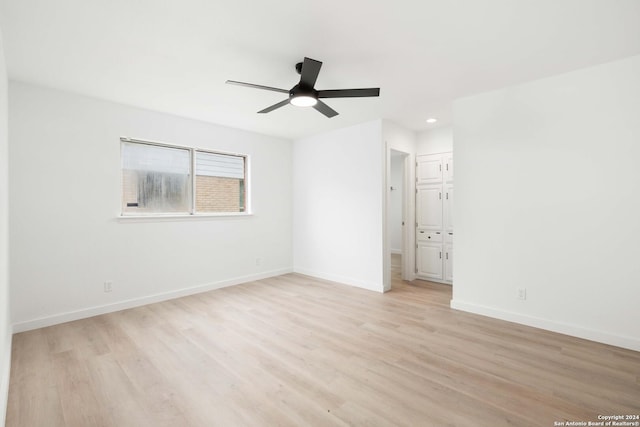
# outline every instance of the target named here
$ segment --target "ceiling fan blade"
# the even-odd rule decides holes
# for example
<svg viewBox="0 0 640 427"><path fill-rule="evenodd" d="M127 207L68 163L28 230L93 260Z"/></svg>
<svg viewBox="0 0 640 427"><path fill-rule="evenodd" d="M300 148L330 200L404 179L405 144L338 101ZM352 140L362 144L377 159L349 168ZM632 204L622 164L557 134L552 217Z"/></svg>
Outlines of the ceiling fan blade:
<svg viewBox="0 0 640 427"><path fill-rule="evenodd" d="M278 92L285 93L289 94L289 90L282 89L266 86L248 83L230 80L227 80L226 83L229 84L237 85L247 87L260 89Z"/></svg>
<svg viewBox="0 0 640 427"><path fill-rule="evenodd" d="M364 88L362 89L346 89L326 90L322 90L318 91L318 98L335 98L358 97L375 97L379 96L380 88Z"/></svg>
<svg viewBox="0 0 640 427"><path fill-rule="evenodd" d="M289 104L289 99L287 99L285 100L280 102L264 109L258 112L259 113L267 113L279 108L280 108L288 104Z"/></svg>
<svg viewBox="0 0 640 427"><path fill-rule="evenodd" d="M337 115L338 115L338 113L326 104L323 102L318 100L318 101L314 106L313 108L325 115L326 117L331 118Z"/></svg>
<svg viewBox="0 0 640 427"><path fill-rule="evenodd" d="M305 86L313 88L315 84L323 62L317 61L306 57L305 56L301 71L300 85Z"/></svg>

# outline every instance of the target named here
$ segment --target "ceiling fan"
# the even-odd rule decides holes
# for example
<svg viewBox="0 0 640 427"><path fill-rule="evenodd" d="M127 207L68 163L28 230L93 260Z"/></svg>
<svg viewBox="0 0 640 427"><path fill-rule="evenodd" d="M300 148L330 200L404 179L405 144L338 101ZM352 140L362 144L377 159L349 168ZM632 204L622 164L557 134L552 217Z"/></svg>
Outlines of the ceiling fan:
<svg viewBox="0 0 640 427"><path fill-rule="evenodd" d="M231 84L283 93L287 93L290 96L285 100L275 104L260 111L257 113L267 113L289 104L302 107L312 107L329 118L336 116L338 113L319 99L328 98L367 97L375 97L379 96L380 88L346 89L318 90L314 88L322 63L322 62L305 57L303 62L296 64L296 71L301 75L299 83L289 90L254 84L230 80L225 81L227 84Z"/></svg>

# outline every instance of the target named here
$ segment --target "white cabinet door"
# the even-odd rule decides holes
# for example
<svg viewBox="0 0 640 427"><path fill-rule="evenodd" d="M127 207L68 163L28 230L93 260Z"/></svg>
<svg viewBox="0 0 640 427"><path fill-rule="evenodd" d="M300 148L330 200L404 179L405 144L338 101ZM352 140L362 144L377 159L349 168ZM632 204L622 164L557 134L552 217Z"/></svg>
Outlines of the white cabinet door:
<svg viewBox="0 0 640 427"><path fill-rule="evenodd" d="M436 279L442 280L443 264L442 256L443 256L441 245L433 245L420 242L417 249L417 275L421 277Z"/></svg>
<svg viewBox="0 0 640 427"><path fill-rule="evenodd" d="M417 156L416 175L416 182L418 185L423 184L430 184L442 182L442 155L439 154L435 155L421 155Z"/></svg>
<svg viewBox="0 0 640 427"><path fill-rule="evenodd" d="M416 194L416 220L418 228L429 229L436 229L438 230L442 228L442 185L431 185L418 188Z"/></svg>
<svg viewBox="0 0 640 427"><path fill-rule="evenodd" d="M454 188L453 184L448 184L444 186L443 203L443 219L444 227L446 231L453 231L453 200Z"/></svg>
<svg viewBox="0 0 640 427"><path fill-rule="evenodd" d="M444 246L444 280L448 282L453 282L453 246Z"/></svg>
<svg viewBox="0 0 640 427"><path fill-rule="evenodd" d="M446 182L453 182L453 154L451 153L446 153L443 160L444 168L443 172Z"/></svg>

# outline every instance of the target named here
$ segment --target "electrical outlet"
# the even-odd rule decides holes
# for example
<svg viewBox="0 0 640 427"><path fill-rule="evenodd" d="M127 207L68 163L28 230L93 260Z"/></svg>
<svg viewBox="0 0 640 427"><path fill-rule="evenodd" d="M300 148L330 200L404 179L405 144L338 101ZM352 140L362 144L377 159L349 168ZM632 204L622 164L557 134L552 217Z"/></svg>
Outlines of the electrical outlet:
<svg viewBox="0 0 640 427"><path fill-rule="evenodd" d="M520 288L522 289L518 289L518 299L521 300L526 300L527 298L526 292L526 288Z"/></svg>
<svg viewBox="0 0 640 427"><path fill-rule="evenodd" d="M262 264L262 259L260 258L256 258L255 262L256 266L261 266Z"/></svg>
<svg viewBox="0 0 640 427"><path fill-rule="evenodd" d="M104 292L107 293L112 292L112 281L105 281L104 284Z"/></svg>

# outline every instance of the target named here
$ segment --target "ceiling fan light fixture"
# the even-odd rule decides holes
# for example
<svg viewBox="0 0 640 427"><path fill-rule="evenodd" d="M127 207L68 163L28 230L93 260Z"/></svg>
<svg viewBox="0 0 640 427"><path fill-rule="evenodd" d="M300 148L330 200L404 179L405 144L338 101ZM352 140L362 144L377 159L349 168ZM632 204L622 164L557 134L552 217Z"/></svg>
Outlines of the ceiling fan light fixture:
<svg viewBox="0 0 640 427"><path fill-rule="evenodd" d="M303 62L296 64L296 70L300 75L300 82L288 91L284 89L261 85L230 80L227 80L226 84L231 84L271 91L285 93L289 94L288 98L281 101L262 110L258 111L259 114L267 113L283 107L289 104L300 107L312 107L319 112L328 118L336 117L339 114L320 99L327 98L379 97L380 92L380 88L338 89L323 90L319 91L315 89L315 84L322 65L322 62L305 57Z"/></svg>
<svg viewBox="0 0 640 427"><path fill-rule="evenodd" d="M318 101L315 97L307 95L297 95L299 96L294 96L290 99L290 103L295 106L302 107L310 107L316 105Z"/></svg>

